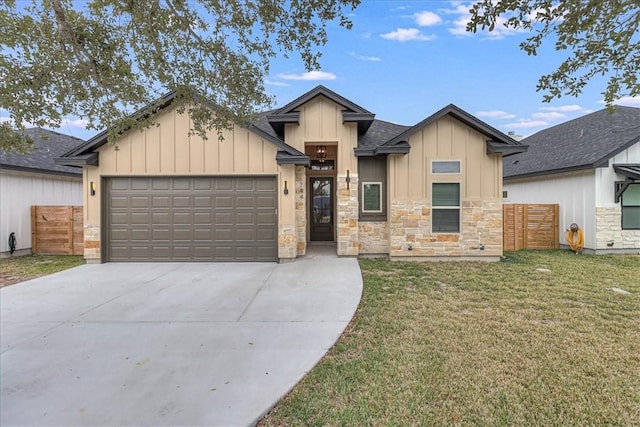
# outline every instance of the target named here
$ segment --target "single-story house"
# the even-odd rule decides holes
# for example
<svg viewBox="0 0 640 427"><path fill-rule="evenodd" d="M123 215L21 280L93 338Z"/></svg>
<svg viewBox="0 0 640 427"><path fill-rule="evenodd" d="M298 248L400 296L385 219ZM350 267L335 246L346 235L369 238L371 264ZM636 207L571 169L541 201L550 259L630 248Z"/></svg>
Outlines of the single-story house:
<svg viewBox="0 0 640 427"><path fill-rule="evenodd" d="M84 142L82 139L52 131L39 128L32 128L24 131L33 141L32 151L27 154L0 151L0 256L8 256L11 252L9 237L13 234L15 238L15 255L31 254L31 205L83 205L82 188L82 171L78 168L56 164L55 159Z"/></svg>
<svg viewBox="0 0 640 427"><path fill-rule="evenodd" d="M223 141L213 132L206 141L196 135L189 135L190 118L173 108L174 92L164 96L155 127L123 133L114 144L108 144L106 131L64 155L58 162L84 167L84 197L85 257L89 262L134 261L288 261L305 254L307 245L325 241L335 245L338 256L385 255L394 258L442 257L496 259L502 255L502 156L525 151L523 145L453 105L449 105L414 126L403 126L375 119L375 114L320 85L281 108L262 113L252 122L225 132Z"/></svg>
<svg viewBox="0 0 640 427"><path fill-rule="evenodd" d="M522 140L523 144L529 145L529 151L504 159L504 181L505 201L517 203L558 203L560 208L559 228L560 242L565 242L564 234L573 222L584 230L586 251L602 253L615 252L640 253L640 108L617 106L612 109L604 109L541 131Z"/></svg>

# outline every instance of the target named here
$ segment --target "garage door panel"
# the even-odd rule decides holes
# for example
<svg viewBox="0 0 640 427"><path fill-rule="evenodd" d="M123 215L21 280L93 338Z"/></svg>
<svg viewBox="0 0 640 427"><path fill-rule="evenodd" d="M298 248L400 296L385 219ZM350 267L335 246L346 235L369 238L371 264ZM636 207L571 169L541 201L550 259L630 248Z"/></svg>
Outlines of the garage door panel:
<svg viewBox="0 0 640 427"><path fill-rule="evenodd" d="M106 228L108 229L105 256L112 261L273 261L277 259L276 179L272 177L173 177L133 178L107 178Z"/></svg>
<svg viewBox="0 0 640 427"><path fill-rule="evenodd" d="M112 202L112 208L116 209L119 208L127 209L129 206L129 198L126 196L114 196L112 199L111 204Z"/></svg>
<svg viewBox="0 0 640 427"><path fill-rule="evenodd" d="M155 208L167 208L171 207L171 198L168 196L153 196L152 199L152 207Z"/></svg>
<svg viewBox="0 0 640 427"><path fill-rule="evenodd" d="M189 228L176 228L174 229L173 230L173 239L171 240L182 243L193 240L193 230Z"/></svg>
<svg viewBox="0 0 640 427"><path fill-rule="evenodd" d="M152 214L151 221L150 223L154 225L168 225L172 224L171 218L171 214L167 211L168 212L153 212Z"/></svg>
<svg viewBox="0 0 640 427"><path fill-rule="evenodd" d="M233 230L232 230L228 228L221 228L217 227L214 232L214 238L216 241L225 242L229 242L233 240Z"/></svg>
<svg viewBox="0 0 640 427"><path fill-rule="evenodd" d="M239 212L236 216L236 225L251 225L251 226L255 225L256 215L252 212L249 213L245 212Z"/></svg>
<svg viewBox="0 0 640 427"><path fill-rule="evenodd" d="M179 196L174 196L173 199L173 208L191 208L192 206L192 197L187 195L181 196L183 195Z"/></svg>
<svg viewBox="0 0 640 427"><path fill-rule="evenodd" d="M171 187L172 183L170 178L155 178L151 179L151 189L155 191L166 191L171 190L172 186Z"/></svg>
<svg viewBox="0 0 640 427"><path fill-rule="evenodd" d="M130 223L133 224L149 224L150 222L149 212L145 211L143 212L131 212L130 217Z"/></svg>
<svg viewBox="0 0 640 427"><path fill-rule="evenodd" d="M169 228L165 228L153 227L152 232L151 239L149 240L156 242L161 242L170 241L172 232Z"/></svg>

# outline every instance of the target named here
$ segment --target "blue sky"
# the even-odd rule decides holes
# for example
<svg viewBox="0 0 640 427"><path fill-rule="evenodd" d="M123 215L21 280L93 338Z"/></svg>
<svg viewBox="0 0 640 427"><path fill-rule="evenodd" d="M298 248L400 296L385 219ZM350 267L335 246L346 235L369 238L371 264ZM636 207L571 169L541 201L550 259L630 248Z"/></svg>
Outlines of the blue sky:
<svg viewBox="0 0 640 427"><path fill-rule="evenodd" d="M566 97L543 104L543 93L536 91L537 80L542 75L552 72L561 62L566 53L553 51L553 40L547 40L537 56L529 56L518 47L528 34L499 27L493 32L466 33L465 26L472 1L363 0L361 4L350 16L354 25L350 32L334 23L329 24L329 43L322 48L321 70L306 73L301 61L293 56L289 59L278 58L272 62L270 76L266 83L267 91L277 99L274 107L282 106L316 86L321 84L376 114L376 118L405 125L413 125L449 104L454 104L505 133L512 131L518 135L527 136L543 129L603 108L602 97L606 82L603 78L593 80L579 98ZM83 120L70 118L59 131L86 139L98 132L83 130ZM640 98L620 100L621 104L640 107Z"/></svg>

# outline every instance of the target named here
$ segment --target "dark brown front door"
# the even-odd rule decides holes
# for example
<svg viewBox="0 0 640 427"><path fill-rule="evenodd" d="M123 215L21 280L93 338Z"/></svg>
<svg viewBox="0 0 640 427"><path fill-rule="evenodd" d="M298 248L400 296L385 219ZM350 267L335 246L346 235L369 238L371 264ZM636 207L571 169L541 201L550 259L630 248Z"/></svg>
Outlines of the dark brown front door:
<svg viewBox="0 0 640 427"><path fill-rule="evenodd" d="M310 208L310 221L311 225L310 232L310 241L334 241L334 214L333 209L334 203L333 178L329 177L315 178L310 178L311 195Z"/></svg>

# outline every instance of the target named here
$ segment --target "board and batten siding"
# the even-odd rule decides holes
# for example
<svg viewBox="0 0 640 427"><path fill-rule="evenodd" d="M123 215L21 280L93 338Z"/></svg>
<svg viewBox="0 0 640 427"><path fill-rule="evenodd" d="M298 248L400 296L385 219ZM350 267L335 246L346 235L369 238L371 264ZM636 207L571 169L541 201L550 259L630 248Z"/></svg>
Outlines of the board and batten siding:
<svg viewBox="0 0 640 427"><path fill-rule="evenodd" d="M567 244L564 233L572 223L576 223L583 229L585 237L585 248L596 249L596 226L595 205L596 195L595 174L594 170L586 170L561 174L509 180L504 183L504 189L507 193L506 203L520 203L559 204L559 244ZM610 185L613 187L613 181Z"/></svg>
<svg viewBox="0 0 640 427"><path fill-rule="evenodd" d="M97 239L99 235L102 196L101 179L106 177L129 176L198 176L265 175L278 176L278 181L287 180L291 183L295 182L295 170L293 165L278 166L276 162L277 147L271 142L248 130L239 126L227 131L223 131L223 139L219 140L215 130L210 131L206 141L197 135L188 135L192 123L187 113L179 114L174 107L161 112L157 118L157 124L146 129L130 131L121 137L113 144L105 144L99 150L99 167L88 166L84 167L84 196L85 238ZM279 191L278 213L279 223L295 223L294 201L292 197L285 198ZM91 182L96 183L96 194L91 197L89 187Z"/></svg>
<svg viewBox="0 0 640 427"><path fill-rule="evenodd" d="M481 200L501 197L502 157L497 155L486 155L486 141L487 137L451 117L444 117L410 136L408 142L412 149L408 155L390 156L389 165L389 199L431 199L431 183L436 182L461 182L461 200ZM435 160L459 160L461 164L461 174L432 175L431 162Z"/></svg>
<svg viewBox="0 0 640 427"><path fill-rule="evenodd" d="M342 113L343 107L323 96L318 96L300 107L299 112L299 124L286 124L285 129L285 140L287 144L305 153L305 145L315 144L330 145L337 145L337 159L336 170L338 175L346 174L348 168L352 174L357 174L357 160L353 151L357 144L357 123L343 123Z"/></svg>
<svg viewBox="0 0 640 427"><path fill-rule="evenodd" d="M31 205L60 205L64 206L81 205L83 201L82 192L82 179L79 174L78 177L42 174L2 169L0 173L0 253L4 253L9 251L8 239L11 232L15 232L17 244L16 250L26 250L31 248Z"/></svg>

